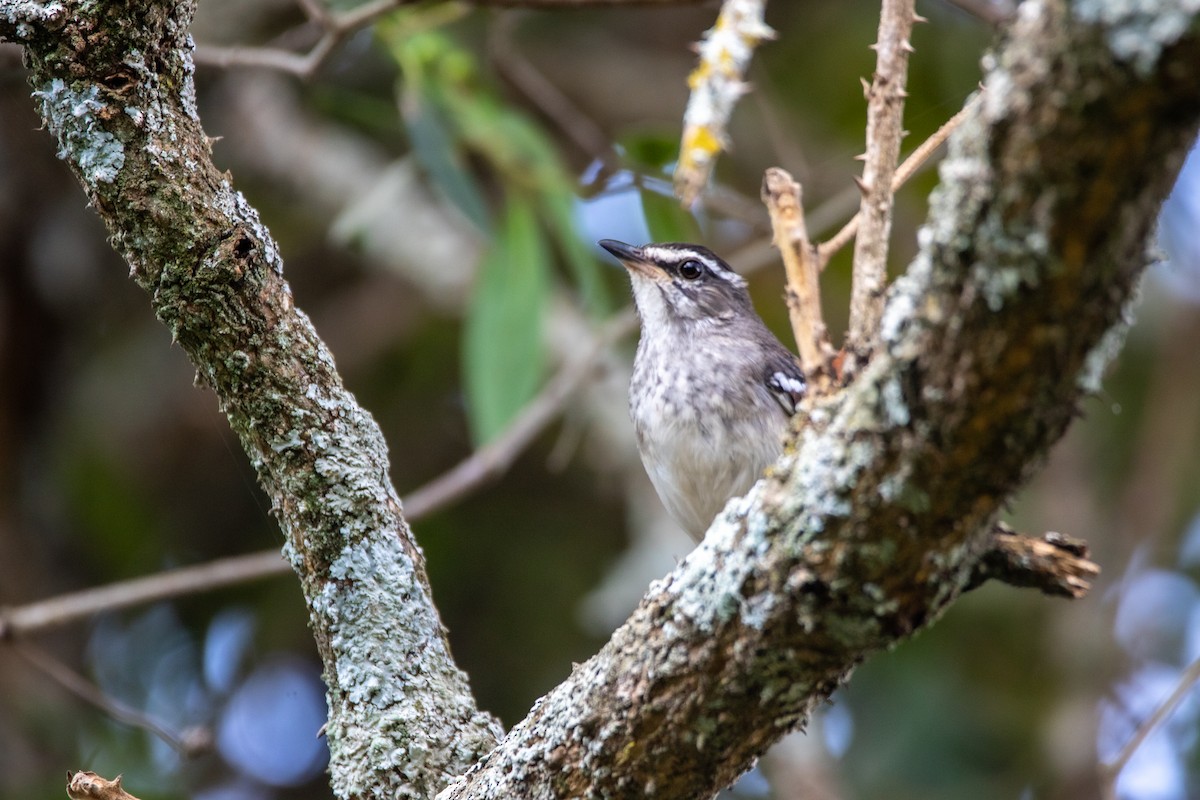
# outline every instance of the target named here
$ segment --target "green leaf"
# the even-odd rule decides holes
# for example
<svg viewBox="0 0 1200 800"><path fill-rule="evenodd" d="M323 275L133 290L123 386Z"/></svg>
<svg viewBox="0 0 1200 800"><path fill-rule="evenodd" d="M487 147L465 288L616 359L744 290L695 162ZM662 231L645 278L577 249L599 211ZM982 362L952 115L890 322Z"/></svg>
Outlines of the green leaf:
<svg viewBox="0 0 1200 800"><path fill-rule="evenodd" d="M662 174L679 156L680 139L678 129L669 131L640 131L621 137L619 145L625 156L625 160L640 171L652 172Z"/></svg>
<svg viewBox="0 0 1200 800"><path fill-rule="evenodd" d="M470 303L464 338L464 378L468 416L474 440L478 444L486 443L501 432L536 391L542 378L544 363L542 323L549 294L549 262L533 208L526 201L515 199L508 205L502 227L490 251L484 258Z"/></svg>
<svg viewBox="0 0 1200 800"><path fill-rule="evenodd" d="M643 188L639 190L644 220L653 242L697 242L702 238L699 226L694 216L682 208L676 198Z"/></svg>
<svg viewBox="0 0 1200 800"><path fill-rule="evenodd" d="M467 217L483 231L489 231L491 226L486 203L473 177L461 164L461 155L456 148L457 136L453 134L431 92L410 85L402 90L401 108L414 153L429 176L451 202L455 204Z"/></svg>

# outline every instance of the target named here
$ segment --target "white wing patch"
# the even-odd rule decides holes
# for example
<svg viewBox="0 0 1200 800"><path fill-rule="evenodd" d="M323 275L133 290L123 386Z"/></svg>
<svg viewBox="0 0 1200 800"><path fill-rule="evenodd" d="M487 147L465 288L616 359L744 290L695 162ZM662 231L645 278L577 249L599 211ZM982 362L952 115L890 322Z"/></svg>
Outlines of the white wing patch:
<svg viewBox="0 0 1200 800"><path fill-rule="evenodd" d="M804 395L807 387L804 379L797 375L778 370L768 376L767 386L788 415L793 415L800 400Z"/></svg>

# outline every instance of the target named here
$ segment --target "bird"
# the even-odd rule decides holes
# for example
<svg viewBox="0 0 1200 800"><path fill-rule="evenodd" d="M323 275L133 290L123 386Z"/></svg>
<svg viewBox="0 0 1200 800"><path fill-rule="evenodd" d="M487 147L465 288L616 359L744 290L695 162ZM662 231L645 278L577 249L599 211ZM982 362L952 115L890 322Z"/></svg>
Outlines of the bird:
<svg viewBox="0 0 1200 800"><path fill-rule="evenodd" d="M653 243L638 247L608 238L597 243L616 258L628 271L641 329L629 391L629 408L643 465L668 513L697 542L730 498L744 494L781 453L789 421L807 390L806 376L796 357L772 334L754 308L744 279L707 247L686 243Z"/></svg>

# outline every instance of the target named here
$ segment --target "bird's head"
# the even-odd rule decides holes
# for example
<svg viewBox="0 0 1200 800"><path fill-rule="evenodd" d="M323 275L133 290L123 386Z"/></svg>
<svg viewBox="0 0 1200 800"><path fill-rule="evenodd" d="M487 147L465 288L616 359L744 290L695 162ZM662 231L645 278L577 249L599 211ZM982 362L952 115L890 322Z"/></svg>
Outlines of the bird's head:
<svg viewBox="0 0 1200 800"><path fill-rule="evenodd" d="M709 249L699 245L683 243L656 243L638 247L606 238L598 244L616 257L629 272L636 304L644 326L678 325L704 321L716 323L732 321L753 311L745 280Z"/></svg>

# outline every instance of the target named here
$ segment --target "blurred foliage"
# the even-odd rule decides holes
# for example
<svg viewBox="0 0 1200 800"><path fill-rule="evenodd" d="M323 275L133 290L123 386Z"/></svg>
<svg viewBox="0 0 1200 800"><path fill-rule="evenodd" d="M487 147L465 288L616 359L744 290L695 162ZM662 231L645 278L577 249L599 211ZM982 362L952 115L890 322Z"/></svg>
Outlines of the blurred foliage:
<svg viewBox="0 0 1200 800"><path fill-rule="evenodd" d="M478 444L494 439L535 393L543 372L542 321L549 298L548 258L532 209L523 200L512 200L506 210L504 222L480 268L478 282L469 306L465 334L464 363L468 410Z"/></svg>
<svg viewBox="0 0 1200 800"><path fill-rule="evenodd" d="M538 388L545 363L540 323L548 308L551 259L542 242L543 235L556 245L570 271L583 304L598 314L608 307L596 260L579 236L574 219L575 181L566 171L552 140L527 114L503 101L483 80L476 58L439 27L466 13L468 6L451 3L396 11L375 25L377 32L400 71L400 106L415 154L434 183L484 233L492 229L492 217L484 190L466 162L469 155L483 162L494 181L503 222L492 238L491 250L484 259L470 305L463 362L468 411L476 443L485 443L500 433Z"/></svg>
<svg viewBox="0 0 1200 800"><path fill-rule="evenodd" d="M392 476L403 495L446 470L499 431L575 344L553 327L551 310L568 304L593 321L625 301L622 271L606 269L584 237L698 239L731 258L764 242L768 221L756 202L763 168L778 163L802 180L810 216L851 186L866 113L858 78L871 74L876 4L771 3L767 16L780 38L760 49L716 176L727 203L684 213L662 191L676 153L692 43L714 20L709 5L546 12L477 10L462 2L406 6L345 44L310 85L262 71L198 69L198 99L218 159L261 212L283 248L295 297L331 345L345 381L379 420L392 449ZM1176 288L1190 274L1181 268L1173 284L1152 277L1125 353L1098 397L1013 509L1014 524L1029 531L1056 529L1089 539L1106 573L1087 601L1066 604L1004 587L987 587L960 601L931 631L862 667L836 701L851 730L838 748L809 737L831 796L906 798L1096 797L1096 751L1123 740L1200 648L1200 412L1199 310ZM193 371L148 309L35 116L20 61L0 51L0 489L0 603L12 605L179 565L280 545L282 538L212 395L192 386ZM510 724L599 645L616 618L581 623L588 596L617 569L633 571L627 540L640 519L627 519L641 469L612 459L576 401L499 482L416 524L451 644L481 703ZM219 725L234 715L234 697L285 656L317 663L298 586L287 577L104 616L37 636L37 642L120 700L177 725ZM189 760L78 700L5 647L0 652L0 799L59 796L65 768L121 773L138 796L214 800L329 797L322 776L285 788L248 777L215 750ZM951 4L923 1L910 73L904 149L911 150L975 89L990 30ZM304 15L293 2L205 0L195 27L198 42L283 42ZM1185 706L1123 797L1195 797L1198 710ZM615 145L607 154L582 149L511 76L502 54L515 49ZM371 199L386 173L416 164L426 194L378 200L379 229L367 227L348 245L329 239L329 226L346 206ZM935 169L901 191L894 234L893 270L908 263ZM844 325L850 251L841 252L822 279L827 319L835 334ZM764 319L786 336L780 271L766 268L748 276ZM664 574L691 545L682 535L649 554L640 574ZM465 274L463 297L432 295L421 269ZM386 233L420 243L420 264L390 254ZM284 719L285 702L261 692L260 721ZM245 641L229 632L231 614L250 620ZM633 578L625 603L634 603L646 580ZM1159 793L1142 790L1157 769Z"/></svg>

